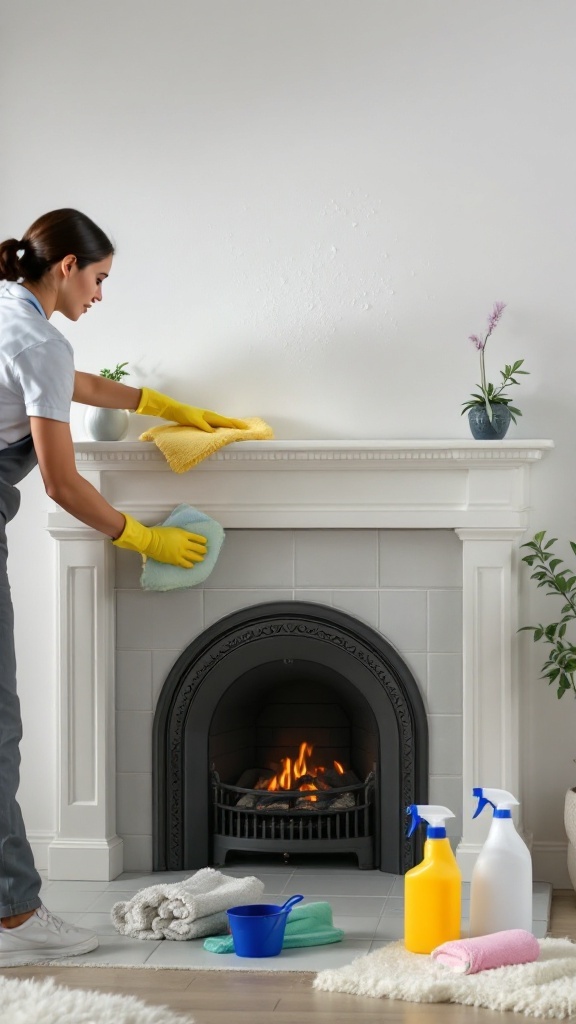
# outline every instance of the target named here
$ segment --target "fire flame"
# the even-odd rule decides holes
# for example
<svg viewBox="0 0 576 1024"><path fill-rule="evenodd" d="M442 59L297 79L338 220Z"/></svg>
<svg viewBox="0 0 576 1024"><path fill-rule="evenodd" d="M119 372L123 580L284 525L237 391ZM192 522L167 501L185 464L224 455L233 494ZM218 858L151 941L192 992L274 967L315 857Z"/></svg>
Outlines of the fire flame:
<svg viewBox="0 0 576 1024"><path fill-rule="evenodd" d="M305 741L300 744L298 756L293 759L289 757L281 759L281 768L267 783L266 787L268 791L273 792L280 790L288 790L317 791L318 787L312 782L308 781L299 785L299 780L305 776L315 778L327 770L322 766L316 767L308 764L307 759L311 757L313 752L313 746ZM333 760L333 766L339 774L344 774L344 769L340 762ZM310 797L313 802L317 797Z"/></svg>

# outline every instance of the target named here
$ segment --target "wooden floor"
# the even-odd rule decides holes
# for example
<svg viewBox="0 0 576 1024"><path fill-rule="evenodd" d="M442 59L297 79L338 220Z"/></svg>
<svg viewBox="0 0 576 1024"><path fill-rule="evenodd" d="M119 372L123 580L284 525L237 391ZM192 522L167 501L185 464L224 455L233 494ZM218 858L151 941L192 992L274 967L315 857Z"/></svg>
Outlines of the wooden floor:
<svg viewBox="0 0 576 1024"><path fill-rule="evenodd" d="M21 967L2 970L0 975L20 978L52 976L58 984L107 992L133 995L150 1004L168 1006L174 1011L189 1015L198 1024L357 1024L362 1021L373 1024L378 1020L393 1024L487 1024L491 1021L503 1023L502 1013L450 1004L422 1004L374 999L334 993L317 992L312 989L313 974L275 972L265 973L230 971L192 971L66 967ZM555 891L553 895L550 936L576 938L576 894L571 891Z"/></svg>

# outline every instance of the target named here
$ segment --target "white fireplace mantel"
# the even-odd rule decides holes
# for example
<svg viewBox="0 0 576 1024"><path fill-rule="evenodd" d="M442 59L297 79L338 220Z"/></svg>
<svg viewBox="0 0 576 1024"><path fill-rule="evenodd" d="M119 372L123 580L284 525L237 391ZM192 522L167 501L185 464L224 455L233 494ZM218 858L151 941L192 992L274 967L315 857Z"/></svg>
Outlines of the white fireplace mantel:
<svg viewBox="0 0 576 1024"><path fill-rule="evenodd" d="M554 447L551 440L482 442L465 440L355 441L290 441L243 442L226 447L184 475L173 474L155 445L144 442L80 442L75 444L77 469L116 507L148 523L160 522L180 501L190 503L218 520L225 528L248 529L453 529L463 542L463 806L469 807L472 787L481 784L520 792L518 738L517 646L518 545L528 525L530 466ZM111 880L123 870L122 840L116 835L114 705L114 550L108 539L54 506L48 515L48 529L57 542L59 729L59 807L57 833L49 849L49 878ZM482 822L465 820L458 855L464 877L468 879L486 831Z"/></svg>

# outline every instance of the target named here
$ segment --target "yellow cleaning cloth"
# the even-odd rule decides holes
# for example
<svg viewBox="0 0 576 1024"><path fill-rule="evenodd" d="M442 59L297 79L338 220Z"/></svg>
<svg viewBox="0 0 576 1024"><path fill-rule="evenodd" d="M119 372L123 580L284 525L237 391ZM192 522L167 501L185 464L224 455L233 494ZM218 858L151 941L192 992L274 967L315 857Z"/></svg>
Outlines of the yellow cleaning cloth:
<svg viewBox="0 0 576 1024"><path fill-rule="evenodd" d="M245 421L249 424L249 428L244 430L220 427L211 432L206 432L195 427L181 426L176 424L154 427L140 435L141 441L153 441L164 455L172 470L177 473L184 473L226 445L232 442L250 440L268 440L274 437L272 428L263 420L257 417L245 417Z"/></svg>

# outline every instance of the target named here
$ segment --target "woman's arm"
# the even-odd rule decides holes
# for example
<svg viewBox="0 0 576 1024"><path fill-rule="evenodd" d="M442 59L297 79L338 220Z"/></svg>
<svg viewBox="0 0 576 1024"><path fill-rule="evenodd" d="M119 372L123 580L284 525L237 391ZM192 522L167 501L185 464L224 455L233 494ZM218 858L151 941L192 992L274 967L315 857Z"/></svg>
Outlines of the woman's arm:
<svg viewBox="0 0 576 1024"><path fill-rule="evenodd" d="M156 416L173 421L181 425L194 427L211 433L217 427L248 429L249 425L245 420L228 418L217 413L180 402L168 396L147 388L140 389L132 388L104 377L76 371L73 400L80 403L104 408L120 408L135 411L140 414Z"/></svg>
<svg viewBox="0 0 576 1024"><path fill-rule="evenodd" d="M74 450L69 424L64 422L38 417L30 417L31 431L37 457L46 492L51 499L82 522L114 539L118 538L125 528L125 517L110 505L94 487L78 473L75 463ZM131 391L139 396L139 391L111 381L106 382L125 391Z"/></svg>
<svg viewBox="0 0 576 1024"><path fill-rule="evenodd" d="M207 550L206 538L181 527L147 527L127 515L125 516L109 505L98 491L76 471L73 444L68 423L37 417L30 417L32 436L46 492L61 507L89 526L111 537L117 546L135 551L160 561L188 569L203 561Z"/></svg>
<svg viewBox="0 0 576 1024"><path fill-rule="evenodd" d="M105 408L136 410L140 402L141 394L141 389L131 387L104 377L83 372L76 371L74 384L73 401L88 405Z"/></svg>

